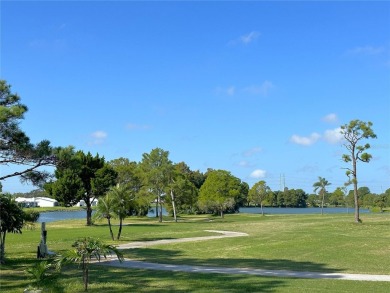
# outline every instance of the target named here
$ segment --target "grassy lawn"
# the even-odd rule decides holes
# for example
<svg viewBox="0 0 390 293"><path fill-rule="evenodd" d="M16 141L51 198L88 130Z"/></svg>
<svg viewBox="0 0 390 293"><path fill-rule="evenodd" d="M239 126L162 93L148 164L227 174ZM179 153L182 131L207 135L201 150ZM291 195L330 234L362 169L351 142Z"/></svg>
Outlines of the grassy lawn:
<svg viewBox="0 0 390 293"><path fill-rule="evenodd" d="M80 207L74 206L76 207L66 207L57 206L53 207L38 207L28 208L24 208L25 211L32 210L37 211L41 213L46 212L64 211L76 211L85 210L85 208L84 207Z"/></svg>
<svg viewBox="0 0 390 293"><path fill-rule="evenodd" d="M173 223L169 217L162 223L157 223L156 219L142 218L127 218L120 242L110 240L108 228L105 222L101 222L91 227L85 227L85 219L47 223L49 249L58 253L69 248L77 237L90 236L99 238L107 243L118 244L134 241L204 236L214 234L203 230L225 230L249 233L249 237L228 238L194 242L176 243L129 250L124 251L126 257L154 262L166 263L291 270L306 271L383 274L390 274L390 214L369 214L362 216L363 224L353 224L353 215L269 215L265 216L249 214L226 215L224 219L208 216L189 216L180 218L179 223ZM111 268L98 265L92 265L89 292L390 292L390 282L375 282L258 277L254 276L151 271L147 270ZM25 230L22 235L7 234L6 243L7 264L1 267L0 286L1 292L21 292L29 284L23 269L35 262L36 248L40 240L40 230L38 226L35 230ZM83 290L81 277L78 266L67 268L56 281L48 285L49 292L79 292ZM114 226L114 235L118 229Z"/></svg>

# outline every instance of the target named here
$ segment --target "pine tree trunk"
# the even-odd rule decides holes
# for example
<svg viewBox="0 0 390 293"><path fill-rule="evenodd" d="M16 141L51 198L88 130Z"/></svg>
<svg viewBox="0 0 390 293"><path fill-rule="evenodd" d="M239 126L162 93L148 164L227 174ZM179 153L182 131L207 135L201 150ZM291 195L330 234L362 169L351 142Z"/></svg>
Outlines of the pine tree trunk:
<svg viewBox="0 0 390 293"><path fill-rule="evenodd" d="M355 209L355 221L356 223L360 223L361 222L360 217L359 204L359 200L357 187L357 183L354 183L354 193Z"/></svg>
<svg viewBox="0 0 390 293"><path fill-rule="evenodd" d="M356 160L353 153L353 176L354 192L355 210L355 222L357 223L361 223L359 211L359 200L357 183L356 164Z"/></svg>

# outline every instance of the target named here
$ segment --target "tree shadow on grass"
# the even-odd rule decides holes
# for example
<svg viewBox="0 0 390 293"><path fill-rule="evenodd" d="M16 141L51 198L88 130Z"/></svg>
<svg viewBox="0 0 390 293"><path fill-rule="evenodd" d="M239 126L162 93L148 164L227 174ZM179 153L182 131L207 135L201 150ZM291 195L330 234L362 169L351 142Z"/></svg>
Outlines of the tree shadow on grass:
<svg viewBox="0 0 390 293"><path fill-rule="evenodd" d="M96 266L90 271L92 283L90 287L91 291L96 281L96 287L103 288L105 293L118 292L118 287L123 288L120 292L184 292L205 292L218 290L218 292L274 292L276 289L284 286L285 280L276 280L268 278L254 278L253 276L239 275L211 274L178 272L156 271L137 269L119 269L100 266Z"/></svg>
<svg viewBox="0 0 390 293"><path fill-rule="evenodd" d="M340 269L330 268L325 264L306 261L295 261L287 259L262 259L228 258L210 258L206 259L184 258L181 255L180 251L149 248L136 248L132 249L124 250L125 256L128 258L140 259L144 261L166 264L186 265L203 266L214 266L221 267L242 268L261 269L272 270L283 270L307 272L336 273L344 270Z"/></svg>
<svg viewBox="0 0 390 293"><path fill-rule="evenodd" d="M122 251L124 254L125 258L133 258L137 259L140 258L145 261L164 263L164 261L171 262L176 259L176 257L180 256L181 254L179 251L171 250L154 249L146 248L135 248L131 249L123 249Z"/></svg>
<svg viewBox="0 0 390 293"><path fill-rule="evenodd" d="M7 259L5 265L1 265L1 269L0 286L2 292L21 292L30 285L34 286L33 282L29 279L29 275L25 271L26 269L31 268L35 264L40 261L45 261L32 258L22 258L18 259ZM53 271L50 271L52 276L42 283L44 289L50 290L47 292L64 292L63 287L56 281L59 275Z"/></svg>

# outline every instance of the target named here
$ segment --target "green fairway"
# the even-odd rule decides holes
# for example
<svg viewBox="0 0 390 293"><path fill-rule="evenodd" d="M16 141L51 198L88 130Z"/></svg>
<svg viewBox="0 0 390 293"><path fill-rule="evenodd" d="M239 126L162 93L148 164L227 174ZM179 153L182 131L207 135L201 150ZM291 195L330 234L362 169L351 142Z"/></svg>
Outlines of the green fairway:
<svg viewBox="0 0 390 293"><path fill-rule="evenodd" d="M390 214L364 214L363 224L355 224L351 215L270 215L263 217L259 215L247 214L226 215L224 219L208 216L191 216L181 217L179 223L172 222L170 218L165 218L165 222L157 224L156 219L142 218L127 218L120 242L110 240L109 232L105 222L100 222L91 227L85 227L85 220L77 220L47 223L49 249L58 253L69 248L78 237L90 236L99 238L107 243L120 244L135 241L182 238L215 235L203 230L220 230L244 232L250 236L180 243L174 243L143 248L124 250L125 257L152 262L180 264L304 271L341 273L390 274ZM390 282L375 282L258 277L254 276L152 271L135 269L111 268L100 265L92 265L89 292L267 292L390 292ZM40 230L38 226L35 230L25 230L22 235L7 234L6 243L7 264L1 267L1 289L5 292L21 292L29 284L23 269L35 262L36 248L40 240ZM79 292L83 290L81 276L78 267L67 267L57 280L48 285L49 292ZM114 235L118 227L114 226Z"/></svg>

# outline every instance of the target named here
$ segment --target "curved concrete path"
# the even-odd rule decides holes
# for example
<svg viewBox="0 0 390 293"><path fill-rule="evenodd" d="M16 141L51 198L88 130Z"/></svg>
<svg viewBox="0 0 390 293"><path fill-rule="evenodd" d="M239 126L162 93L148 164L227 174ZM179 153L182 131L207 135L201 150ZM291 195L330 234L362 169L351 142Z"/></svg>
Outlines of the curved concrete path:
<svg viewBox="0 0 390 293"><path fill-rule="evenodd" d="M170 271L175 271L195 273L208 273L231 274L242 274L262 276L275 277L303 278L316 279L337 279L363 281L379 281L390 282L390 275L375 275L359 274L337 273L306 272L302 271L275 270L271 270L247 268L233 268L223 267L201 266L167 264L155 263L126 259L121 263L113 257L105 259L101 263L109 266L127 268L144 269ZM152 241L134 242L117 246L118 249L129 249L147 247L154 245L183 242L208 240L229 237L236 237L249 236L245 233L226 231L208 230L204 231L218 233L223 235L173 239L167 239Z"/></svg>
<svg viewBox="0 0 390 293"><path fill-rule="evenodd" d="M223 238L230 237L237 237L248 236L248 234L239 232L224 231L214 230L205 230L203 231L222 234L222 235L209 236L193 237L189 238L167 239L158 240L152 241L142 241L123 244L116 246L119 249L129 249L147 247L155 245L174 243L188 242L197 241L201 241L206 240Z"/></svg>

